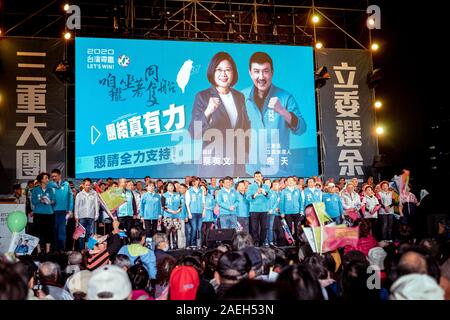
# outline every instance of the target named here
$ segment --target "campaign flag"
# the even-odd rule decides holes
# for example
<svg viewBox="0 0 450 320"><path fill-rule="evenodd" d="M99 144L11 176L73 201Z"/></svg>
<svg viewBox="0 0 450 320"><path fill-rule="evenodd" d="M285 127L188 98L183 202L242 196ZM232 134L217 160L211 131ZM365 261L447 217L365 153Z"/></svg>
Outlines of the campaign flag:
<svg viewBox="0 0 450 320"><path fill-rule="evenodd" d="M316 227L320 226L320 221L319 221L314 209L313 205L308 205L305 209L306 221L308 225L312 227Z"/></svg>
<svg viewBox="0 0 450 320"><path fill-rule="evenodd" d="M323 202L316 202L314 203L313 204L314 210L320 224L322 225L326 223L327 222L332 221L332 220L326 212L325 207L325 203Z"/></svg>
<svg viewBox="0 0 450 320"><path fill-rule="evenodd" d="M310 227L304 227L303 225L303 231L313 252L316 253L318 252L316 245L315 238L314 239L313 229Z"/></svg>
<svg viewBox="0 0 450 320"><path fill-rule="evenodd" d="M314 233L315 244L317 248L322 248L321 252L326 252L333 251L337 249L348 245L356 247L359 239L359 227L346 227L343 225L339 225L337 226L333 226L313 227Z"/></svg>
<svg viewBox="0 0 450 320"><path fill-rule="evenodd" d="M78 240L80 238L84 238L86 233L86 229L80 224L78 223L77 227L76 227L72 237L74 240Z"/></svg>
<svg viewBox="0 0 450 320"><path fill-rule="evenodd" d="M121 188L115 188L113 187L102 193L98 194L100 202L110 216L111 214L112 216L112 212L122 205L122 204L126 202L126 198L124 197L123 192Z"/></svg>
<svg viewBox="0 0 450 320"><path fill-rule="evenodd" d="M408 185L409 181L410 173L408 170L404 169L402 175L396 175L391 179L392 183L391 185L398 194L400 194L405 191L409 191Z"/></svg>
<svg viewBox="0 0 450 320"><path fill-rule="evenodd" d="M286 239L289 244L293 244L295 241L293 237L291 232L290 227L287 223L285 219L281 219L282 228L283 228L284 235Z"/></svg>

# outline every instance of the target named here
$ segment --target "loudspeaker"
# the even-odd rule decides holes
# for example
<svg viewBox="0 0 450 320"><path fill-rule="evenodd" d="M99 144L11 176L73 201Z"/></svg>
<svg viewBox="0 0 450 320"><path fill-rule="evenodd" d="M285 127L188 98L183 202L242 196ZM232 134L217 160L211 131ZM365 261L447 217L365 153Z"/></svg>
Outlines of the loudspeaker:
<svg viewBox="0 0 450 320"><path fill-rule="evenodd" d="M229 244L231 247L232 241L232 240L237 230L233 229L208 229L206 237L207 247L210 248L214 248L220 244Z"/></svg>

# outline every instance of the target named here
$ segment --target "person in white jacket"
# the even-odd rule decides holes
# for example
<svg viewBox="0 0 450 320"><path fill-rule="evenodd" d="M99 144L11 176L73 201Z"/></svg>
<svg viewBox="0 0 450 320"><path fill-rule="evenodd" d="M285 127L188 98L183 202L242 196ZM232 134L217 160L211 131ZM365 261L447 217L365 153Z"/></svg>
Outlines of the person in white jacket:
<svg viewBox="0 0 450 320"><path fill-rule="evenodd" d="M343 208L345 211L345 215L349 216L353 221L354 221L359 218L360 218L359 210L361 209L361 201L360 197L354 190L355 188L353 183L349 182L341 193L340 195L341 197Z"/></svg>
<svg viewBox="0 0 450 320"><path fill-rule="evenodd" d="M74 213L76 225L81 224L85 228L86 232L85 238L79 238L80 245L80 249L84 249L85 243L94 232L94 225L98 218L99 214L99 202L97 193L92 189L92 180L88 178L83 180L83 191L77 194L75 201L75 206Z"/></svg>

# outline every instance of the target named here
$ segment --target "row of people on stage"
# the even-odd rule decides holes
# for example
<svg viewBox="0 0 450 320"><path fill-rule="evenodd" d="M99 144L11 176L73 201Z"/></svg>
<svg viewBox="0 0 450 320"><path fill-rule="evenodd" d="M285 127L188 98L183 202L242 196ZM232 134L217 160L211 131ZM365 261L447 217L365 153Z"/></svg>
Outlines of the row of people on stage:
<svg viewBox="0 0 450 320"><path fill-rule="evenodd" d="M257 246L286 245L281 219L285 219L292 232L294 239L298 241L298 229L305 220L305 208L315 202L324 202L327 214L338 224L353 221L359 218L368 218L372 225L372 230L379 230L378 238L385 240L392 240L393 222L396 212L405 219L412 217L417 203L415 196L410 191L397 197L386 180L375 186L370 178L359 191L357 179L346 182L341 178L336 186L330 178L324 187L318 178L303 179L294 176L273 180L264 178L260 172L255 172L252 182L228 177L219 180L212 178L209 183L203 178L187 176L184 182L155 180L147 176L144 181L135 182L122 178L116 182L111 179L97 182L97 190L102 191L115 187L120 189L126 202L116 209L111 217L100 205L92 180L88 178L84 179L79 192L75 192L67 181L62 181L59 170L53 170L51 174L41 173L37 178L37 185L28 191L35 233L46 246L46 251L50 251L50 246L53 242L56 250L65 250L66 224L69 219L74 219L76 224L82 225L86 231L86 237L80 240L80 248L84 248L84 241L99 227L104 227L105 234L111 230L113 219L118 219L124 229L129 230L138 223L144 227L149 238L159 231L165 231L171 241L171 248L200 247L206 244L207 230L215 228L243 230L250 232Z"/></svg>

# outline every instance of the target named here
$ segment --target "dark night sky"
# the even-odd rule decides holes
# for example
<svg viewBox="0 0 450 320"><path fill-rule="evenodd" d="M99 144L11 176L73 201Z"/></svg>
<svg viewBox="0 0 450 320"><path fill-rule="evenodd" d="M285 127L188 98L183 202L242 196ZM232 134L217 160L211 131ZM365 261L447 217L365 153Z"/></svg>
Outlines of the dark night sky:
<svg viewBox="0 0 450 320"><path fill-rule="evenodd" d="M445 103L443 83L439 84L438 80L444 82L447 77L445 70L445 58L446 50L442 49L442 44L447 38L444 33L446 20L444 11L425 9L423 5L418 6L406 1L378 1L382 14L382 29L373 33L374 37L379 38L382 49L374 55L374 68L380 68L384 70L385 78L377 89L377 96L383 99L384 103L383 109L378 113L379 122L384 123L387 132L385 136L380 139L380 151L388 154L397 170L404 166L411 168L412 178L417 178L417 184L422 184L426 182L427 169L426 162L427 158L426 151L428 146L427 131L427 123L437 106Z"/></svg>

